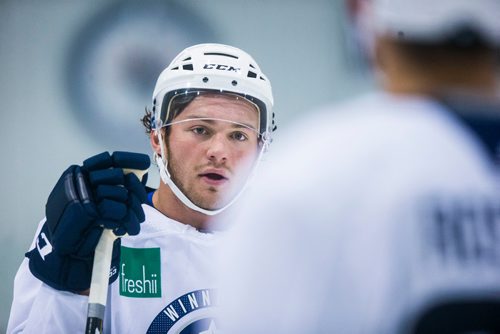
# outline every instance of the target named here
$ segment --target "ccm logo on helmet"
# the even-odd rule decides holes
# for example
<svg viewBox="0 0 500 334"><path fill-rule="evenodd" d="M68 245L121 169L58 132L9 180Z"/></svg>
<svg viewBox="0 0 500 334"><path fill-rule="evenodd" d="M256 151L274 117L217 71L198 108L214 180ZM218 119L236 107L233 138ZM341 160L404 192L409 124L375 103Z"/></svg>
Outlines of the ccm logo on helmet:
<svg viewBox="0 0 500 334"><path fill-rule="evenodd" d="M205 64L203 68L206 69L215 69L225 71L231 71L236 72L240 71L240 68L234 68L236 67L220 64Z"/></svg>

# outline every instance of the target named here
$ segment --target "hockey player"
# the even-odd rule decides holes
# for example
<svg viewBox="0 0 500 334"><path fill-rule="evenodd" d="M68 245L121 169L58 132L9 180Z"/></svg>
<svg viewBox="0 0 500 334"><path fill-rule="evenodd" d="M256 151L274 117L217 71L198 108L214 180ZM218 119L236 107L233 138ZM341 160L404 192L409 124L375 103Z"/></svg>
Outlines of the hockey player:
<svg viewBox="0 0 500 334"><path fill-rule="evenodd" d="M350 3L366 48L374 58L381 90L345 103L328 107L314 115L309 113L279 139L287 146L275 146L270 168L257 180L248 203L241 213L243 219L230 231L223 251L221 291L221 321L229 333L347 333L351 334L434 333L500 333L500 195L499 172L500 144L500 99L497 80L500 39L500 2L487 0L358 0Z"/></svg>
<svg viewBox="0 0 500 334"><path fill-rule="evenodd" d="M183 50L160 75L153 93L153 106L143 119L161 176L159 188L146 193L143 183L133 174L124 175L124 169L147 169L150 160L147 155L122 152L104 153L85 160L82 166L72 166L64 172L47 200L46 217L40 224L32 245L15 278L14 297L7 333L83 333L85 329L88 295L94 250L103 226L124 237L115 241L104 327L105 333L213 333L217 325L210 315L217 301L213 290L216 286L211 268L213 246L220 234L212 224L237 198L270 142L274 124L272 111L273 99L270 83L252 57L240 49L220 44L199 44Z"/></svg>

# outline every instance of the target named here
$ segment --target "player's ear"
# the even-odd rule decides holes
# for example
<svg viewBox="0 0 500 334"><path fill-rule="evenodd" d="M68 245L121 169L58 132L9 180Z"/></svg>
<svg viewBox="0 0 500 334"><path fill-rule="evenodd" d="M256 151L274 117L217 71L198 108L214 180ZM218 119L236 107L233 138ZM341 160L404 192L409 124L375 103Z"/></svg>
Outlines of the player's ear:
<svg viewBox="0 0 500 334"><path fill-rule="evenodd" d="M161 149L159 137L157 131L159 130L152 130L151 134L150 135L150 143L154 153L159 154L157 155L161 156Z"/></svg>

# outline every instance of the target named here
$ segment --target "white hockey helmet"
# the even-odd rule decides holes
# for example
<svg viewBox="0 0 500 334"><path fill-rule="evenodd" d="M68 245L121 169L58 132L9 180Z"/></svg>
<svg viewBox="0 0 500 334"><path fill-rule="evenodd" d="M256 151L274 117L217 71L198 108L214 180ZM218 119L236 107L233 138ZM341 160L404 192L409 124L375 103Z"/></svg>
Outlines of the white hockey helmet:
<svg viewBox="0 0 500 334"><path fill-rule="evenodd" d="M156 124L152 124L157 128L161 128L167 121L169 114L168 106L170 101L174 96L197 90L233 93L242 96L258 106L261 120L260 129L261 139L267 143L275 126L272 112L273 98L271 86L268 80L252 57L241 49L223 44L198 44L185 49L163 70L158 79L153 94L153 110Z"/></svg>
<svg viewBox="0 0 500 334"><path fill-rule="evenodd" d="M439 42L453 38L458 33L465 31L471 31L477 35L486 43L495 47L500 47L500 1L496 0L388 0L360 0L362 9L367 9L364 14L368 15L369 26L375 34L390 36L399 39L428 43Z"/></svg>
<svg viewBox="0 0 500 334"><path fill-rule="evenodd" d="M243 190L224 207L216 210L208 210L197 206L184 194L172 180L167 167L167 161L165 157L163 137L159 129L168 125L176 115L171 109L172 101L176 98L205 92L235 95L248 101L258 108L260 121L259 128L259 141L261 145L261 150L256 165L272 140L271 134L276 128L274 117L272 88L269 81L253 58L241 49L223 44L198 44L185 49L163 70L158 79L153 93L152 126L158 136L161 148L161 156L156 155L155 159L158 164L162 181L170 187L174 193L185 205L194 210L209 215L217 214L232 204Z"/></svg>

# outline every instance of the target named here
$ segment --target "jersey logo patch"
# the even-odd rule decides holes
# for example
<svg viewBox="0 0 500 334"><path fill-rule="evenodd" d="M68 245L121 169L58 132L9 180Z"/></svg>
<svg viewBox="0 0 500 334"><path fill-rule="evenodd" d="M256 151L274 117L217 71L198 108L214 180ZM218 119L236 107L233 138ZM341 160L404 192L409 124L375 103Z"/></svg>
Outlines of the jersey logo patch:
<svg viewBox="0 0 500 334"><path fill-rule="evenodd" d="M120 268L119 281L119 292L121 296L140 298L161 298L161 269L160 248L130 248L122 246L121 249Z"/></svg>
<svg viewBox="0 0 500 334"><path fill-rule="evenodd" d="M181 296L166 306L155 318L148 329L147 334L164 334L168 333L185 334L217 334L217 329L216 322L213 318L213 307L217 305L215 298L214 290L207 289L205 290L198 290L190 292Z"/></svg>

